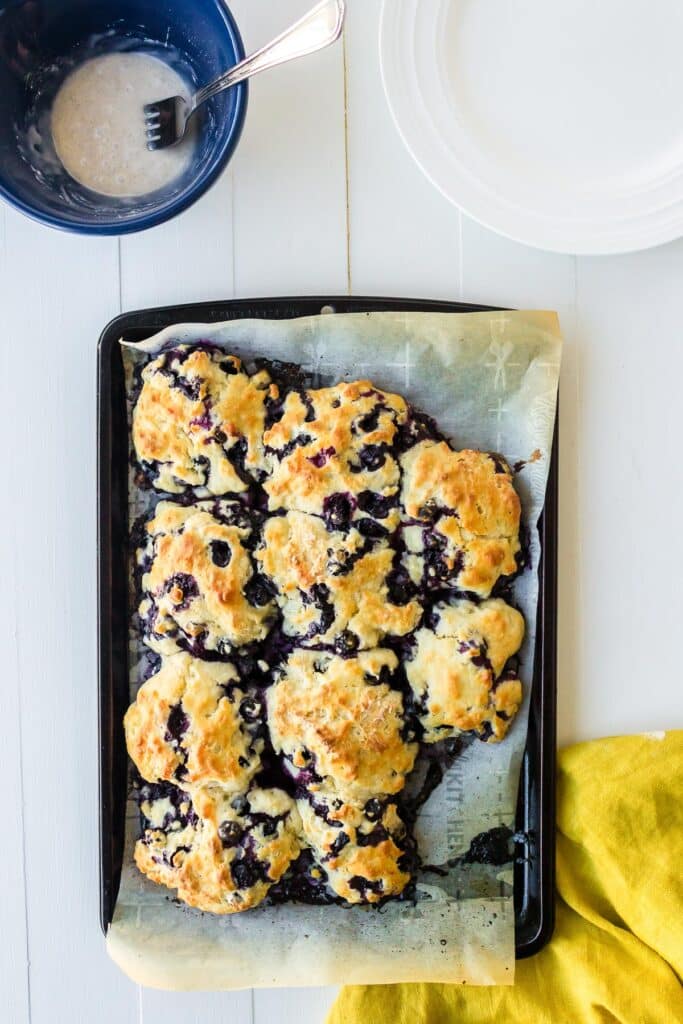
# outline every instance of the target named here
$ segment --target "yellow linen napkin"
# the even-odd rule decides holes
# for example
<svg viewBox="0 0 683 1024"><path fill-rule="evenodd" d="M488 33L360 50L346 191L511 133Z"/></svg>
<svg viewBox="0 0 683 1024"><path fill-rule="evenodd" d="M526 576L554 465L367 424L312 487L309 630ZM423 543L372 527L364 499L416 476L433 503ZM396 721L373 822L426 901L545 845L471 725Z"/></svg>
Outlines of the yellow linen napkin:
<svg viewBox="0 0 683 1024"><path fill-rule="evenodd" d="M517 964L515 987L482 988L429 984L348 987L343 989L328 1018L328 1024L603 1024L683 1024L683 730L583 743L561 752L559 760L557 861L557 920L553 940L539 955Z"/></svg>

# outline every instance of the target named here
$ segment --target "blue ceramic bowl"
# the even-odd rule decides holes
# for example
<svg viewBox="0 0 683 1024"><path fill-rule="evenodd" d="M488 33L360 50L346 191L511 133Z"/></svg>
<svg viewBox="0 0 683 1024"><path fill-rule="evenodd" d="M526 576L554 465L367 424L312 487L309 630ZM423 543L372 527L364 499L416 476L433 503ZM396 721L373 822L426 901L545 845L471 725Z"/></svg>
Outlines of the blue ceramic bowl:
<svg viewBox="0 0 683 1024"><path fill-rule="evenodd" d="M196 86L209 82L244 57L243 45L233 18L223 0L0 0L0 195L20 211L48 225L83 234L116 235L143 230L162 223L190 206L215 182L227 164L239 140L245 116L248 96L246 82L212 98L197 114L198 139L193 161L182 177L149 196L132 199L111 198L94 193L68 177L55 157L49 133L49 112L54 95L68 73L87 58L110 52L141 49L164 59Z"/></svg>

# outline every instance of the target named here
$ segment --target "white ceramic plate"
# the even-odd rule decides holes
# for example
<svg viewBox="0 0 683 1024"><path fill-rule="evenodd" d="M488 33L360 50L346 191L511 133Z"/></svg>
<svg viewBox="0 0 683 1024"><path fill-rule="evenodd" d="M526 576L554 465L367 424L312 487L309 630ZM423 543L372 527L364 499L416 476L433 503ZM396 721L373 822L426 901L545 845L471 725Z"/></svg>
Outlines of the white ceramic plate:
<svg viewBox="0 0 683 1024"><path fill-rule="evenodd" d="M384 0L380 42L383 81L389 104L404 141L422 170L449 199L482 223L507 236L538 247L562 252L615 253L650 247L683 235L683 6L682 0Z"/></svg>

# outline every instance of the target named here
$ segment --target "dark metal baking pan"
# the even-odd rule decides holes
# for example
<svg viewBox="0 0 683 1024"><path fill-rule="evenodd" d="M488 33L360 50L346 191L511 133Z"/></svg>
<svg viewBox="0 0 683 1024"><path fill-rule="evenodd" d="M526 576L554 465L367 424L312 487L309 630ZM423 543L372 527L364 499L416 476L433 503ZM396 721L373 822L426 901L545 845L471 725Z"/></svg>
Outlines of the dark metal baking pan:
<svg viewBox="0 0 683 1024"><path fill-rule="evenodd" d="M104 933L111 922L120 880L124 844L127 762L122 722L128 703L128 588L127 457L128 447L123 367L118 340L139 341L168 326L184 322L207 323L249 318L287 319L329 312L417 311L455 313L493 310L500 307L433 301L377 298L309 297L226 301L192 304L132 312L117 317L102 331L98 352L98 494L100 777L100 919ZM536 653L527 745L521 772L516 828L520 838L515 867L516 947L518 959L535 954L548 942L554 927L555 830L556 669L557 488L558 438L555 434L545 508L539 523L542 548Z"/></svg>

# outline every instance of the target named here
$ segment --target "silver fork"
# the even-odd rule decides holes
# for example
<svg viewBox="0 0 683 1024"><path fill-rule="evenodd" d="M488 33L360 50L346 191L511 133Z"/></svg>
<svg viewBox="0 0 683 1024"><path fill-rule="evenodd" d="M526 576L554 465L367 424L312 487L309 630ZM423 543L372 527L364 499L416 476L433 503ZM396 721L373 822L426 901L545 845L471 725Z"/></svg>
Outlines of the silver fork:
<svg viewBox="0 0 683 1024"><path fill-rule="evenodd" d="M323 0L292 26L263 48L243 60L217 79L198 91L188 100L178 95L144 106L147 148L151 150L162 149L180 142L186 131L188 121L200 105L218 93L235 85L258 73L297 58L311 54L335 42L341 35L345 17L345 0Z"/></svg>

